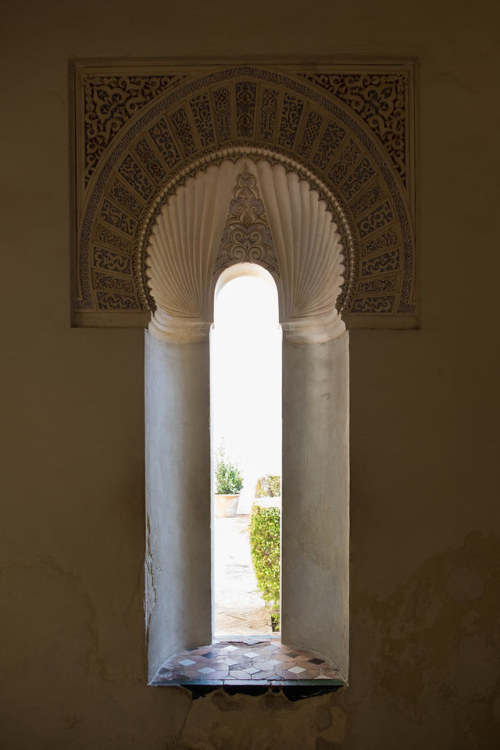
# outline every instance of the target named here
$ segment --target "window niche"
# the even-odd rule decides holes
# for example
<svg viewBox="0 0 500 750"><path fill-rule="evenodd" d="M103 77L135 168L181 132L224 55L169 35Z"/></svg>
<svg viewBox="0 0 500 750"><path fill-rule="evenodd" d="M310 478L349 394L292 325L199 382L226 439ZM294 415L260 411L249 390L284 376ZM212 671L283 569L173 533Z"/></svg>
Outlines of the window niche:
<svg viewBox="0 0 500 750"><path fill-rule="evenodd" d="M146 335L146 452L148 540L147 551L147 619L149 676L152 681L166 658L177 652L212 642L210 497L211 493L209 386L209 331L213 316L214 289L221 271L242 260L258 263L270 270L276 280L283 337L283 495L286 505L282 528L282 641L293 648L311 650L334 662L346 678L348 662L348 336L335 304L342 285L342 247L332 216L312 186L282 165L244 157L207 168L185 182L160 210L151 236L148 257L149 283L157 306Z"/></svg>
<svg viewBox="0 0 500 750"><path fill-rule="evenodd" d="M246 260L264 266L276 280L283 337L283 491L288 509L283 522L283 641L313 649L334 660L347 677L348 655L348 357L347 328L418 328L415 233L414 61L391 59L378 62L346 60L270 64L133 60L85 60L72 62L74 157L74 253L72 259L72 326L146 327L146 460L147 488L146 625L150 682L163 659L187 645L211 642L210 541L209 328L213 318L213 292L221 271ZM244 232L254 226L253 245ZM246 244L236 241L242 226Z"/></svg>

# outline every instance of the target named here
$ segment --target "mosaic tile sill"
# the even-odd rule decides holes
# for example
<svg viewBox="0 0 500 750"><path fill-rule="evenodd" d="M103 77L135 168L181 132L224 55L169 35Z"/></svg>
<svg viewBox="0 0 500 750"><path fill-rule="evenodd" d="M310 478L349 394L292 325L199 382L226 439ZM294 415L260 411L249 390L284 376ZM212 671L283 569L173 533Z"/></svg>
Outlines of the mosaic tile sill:
<svg viewBox="0 0 500 750"><path fill-rule="evenodd" d="M190 690L195 697L223 687L224 691L252 694L261 693L269 689L282 690L287 697L294 699L336 690L347 685L338 669L316 652L294 649L280 642L279 637L233 637L219 639L208 645L183 651L167 660L150 684L154 686L179 686Z"/></svg>

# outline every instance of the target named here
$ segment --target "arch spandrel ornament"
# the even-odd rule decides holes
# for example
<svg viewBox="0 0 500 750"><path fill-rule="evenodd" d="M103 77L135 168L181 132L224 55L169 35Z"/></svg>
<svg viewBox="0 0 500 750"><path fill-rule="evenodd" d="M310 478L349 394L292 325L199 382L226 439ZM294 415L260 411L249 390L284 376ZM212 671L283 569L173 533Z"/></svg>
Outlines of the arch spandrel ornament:
<svg viewBox="0 0 500 750"><path fill-rule="evenodd" d="M155 307L146 272L147 245L162 206L196 173L244 157L281 166L312 185L326 205L338 229L344 254L344 283L337 305L348 326L412 328L417 322L415 279L413 132L413 73L411 64L295 66L287 65L199 65L194 67L156 64L75 64L74 69L76 113L76 185L77 225L73 319L76 325L145 325Z"/></svg>

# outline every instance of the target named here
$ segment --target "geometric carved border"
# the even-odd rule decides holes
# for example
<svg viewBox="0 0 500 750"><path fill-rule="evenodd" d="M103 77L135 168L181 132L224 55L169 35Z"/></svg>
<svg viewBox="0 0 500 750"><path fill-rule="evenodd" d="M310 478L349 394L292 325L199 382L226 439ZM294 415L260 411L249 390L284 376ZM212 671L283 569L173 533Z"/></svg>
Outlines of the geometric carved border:
<svg viewBox="0 0 500 750"><path fill-rule="evenodd" d="M345 281L338 305L348 326L415 327L417 322L416 290L414 124L414 72L412 63L295 65L209 64L191 66L161 63L81 61L73 64L75 147L75 200L76 218L73 297L73 322L77 325L145 325L154 304L148 291L145 273L145 252L155 216L164 201L193 173L226 158L240 158L242 154L278 162L311 182L327 203L341 235L345 257Z"/></svg>

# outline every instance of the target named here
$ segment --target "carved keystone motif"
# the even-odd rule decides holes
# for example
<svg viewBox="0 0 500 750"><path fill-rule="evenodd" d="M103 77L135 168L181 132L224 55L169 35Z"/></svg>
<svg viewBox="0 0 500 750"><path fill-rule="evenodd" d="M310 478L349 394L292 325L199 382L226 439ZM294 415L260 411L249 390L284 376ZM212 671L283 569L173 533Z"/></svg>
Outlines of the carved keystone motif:
<svg viewBox="0 0 500 750"><path fill-rule="evenodd" d="M246 169L238 175L236 187L234 191L234 198L231 202L214 269L216 274L233 264L244 262L258 262L275 275L279 274L278 261L264 205L258 194L255 177Z"/></svg>

